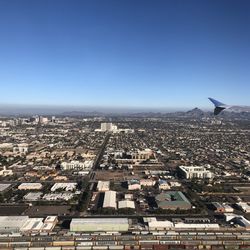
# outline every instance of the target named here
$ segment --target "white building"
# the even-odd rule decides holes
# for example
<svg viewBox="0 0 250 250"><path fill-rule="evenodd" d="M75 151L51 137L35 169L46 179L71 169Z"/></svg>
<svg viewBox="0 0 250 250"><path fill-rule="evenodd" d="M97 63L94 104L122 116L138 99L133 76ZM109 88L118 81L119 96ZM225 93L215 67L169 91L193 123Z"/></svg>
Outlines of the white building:
<svg viewBox="0 0 250 250"><path fill-rule="evenodd" d="M3 170L0 171L0 176L9 176L13 175L13 171L11 170L7 170L5 166L4 165Z"/></svg>
<svg viewBox="0 0 250 250"><path fill-rule="evenodd" d="M91 160L89 161L79 162L79 161L63 162L62 161L61 166L62 170L90 170L93 166L93 161Z"/></svg>
<svg viewBox="0 0 250 250"><path fill-rule="evenodd" d="M23 199L29 201L36 201L40 199L43 193L41 192L30 192L24 196Z"/></svg>
<svg viewBox="0 0 250 250"><path fill-rule="evenodd" d="M42 189L42 184L40 183L23 183L19 185L18 188L20 190L38 190Z"/></svg>
<svg viewBox="0 0 250 250"><path fill-rule="evenodd" d="M135 205L134 201L128 200L123 200L118 202L118 207L119 209L128 208L135 209Z"/></svg>
<svg viewBox="0 0 250 250"><path fill-rule="evenodd" d="M155 180L149 179L141 179L140 181L140 185L143 186L154 186L155 184Z"/></svg>
<svg viewBox="0 0 250 250"><path fill-rule="evenodd" d="M128 218L79 218L75 219L72 219L70 226L70 231L79 232L124 232L128 231L129 227L129 223Z"/></svg>
<svg viewBox="0 0 250 250"><path fill-rule="evenodd" d="M245 202L239 202L236 204L243 212L247 213L250 213L250 206Z"/></svg>
<svg viewBox="0 0 250 250"><path fill-rule="evenodd" d="M152 220L148 222L149 230L167 230L173 228L173 223L167 220L164 221Z"/></svg>
<svg viewBox="0 0 250 250"><path fill-rule="evenodd" d="M170 188L171 187L181 187L181 183L177 181L169 181Z"/></svg>
<svg viewBox="0 0 250 250"><path fill-rule="evenodd" d="M125 194L124 197L124 199L129 200L133 200L133 194Z"/></svg>
<svg viewBox="0 0 250 250"><path fill-rule="evenodd" d="M45 194L43 197L44 200L51 201L63 200L67 201L71 200L74 196L74 194L72 193L47 193L49 194Z"/></svg>
<svg viewBox="0 0 250 250"><path fill-rule="evenodd" d="M203 179L207 178L209 179L213 177L213 173L208 170L207 171L205 167L197 166L179 166L179 168L182 174L184 175L185 179L189 179L196 178Z"/></svg>
<svg viewBox="0 0 250 250"><path fill-rule="evenodd" d="M26 232L39 233L43 227L44 223L43 222L43 218L29 218L26 222L21 228L20 231L22 232Z"/></svg>
<svg viewBox="0 0 250 250"><path fill-rule="evenodd" d="M139 181L137 180L128 180L128 190L137 190L141 189L141 186Z"/></svg>
<svg viewBox="0 0 250 250"><path fill-rule="evenodd" d="M109 191L110 185L110 181L98 181L97 188L98 191L100 192Z"/></svg>
<svg viewBox="0 0 250 250"><path fill-rule="evenodd" d="M174 227L177 229L194 229L199 230L204 229L208 229L212 230L221 228L220 227L219 224L215 223L205 223L195 224L189 223L185 223L179 222L181 223L176 223Z"/></svg>
<svg viewBox="0 0 250 250"><path fill-rule="evenodd" d="M20 232L20 230L28 220L30 218L27 216L0 216L0 233L15 233Z"/></svg>
<svg viewBox="0 0 250 250"><path fill-rule="evenodd" d="M9 188L11 185L12 184L6 184L0 183L0 192L2 192Z"/></svg>
<svg viewBox="0 0 250 250"><path fill-rule="evenodd" d="M56 183L51 187L51 191L54 192L59 189L61 189L67 191L74 191L76 189L77 183Z"/></svg>
<svg viewBox="0 0 250 250"><path fill-rule="evenodd" d="M115 208L115 209L117 208L116 199L116 192L114 191L106 191L104 197L103 208Z"/></svg>
<svg viewBox="0 0 250 250"><path fill-rule="evenodd" d="M117 130L117 126L112 124L113 123L101 123L101 131L105 132L108 131L116 131Z"/></svg>
<svg viewBox="0 0 250 250"><path fill-rule="evenodd" d="M41 231L44 232L48 232L52 231L54 227L55 227L58 222L58 217L56 216L47 216L49 217L45 217L47 218L45 219L43 227Z"/></svg>

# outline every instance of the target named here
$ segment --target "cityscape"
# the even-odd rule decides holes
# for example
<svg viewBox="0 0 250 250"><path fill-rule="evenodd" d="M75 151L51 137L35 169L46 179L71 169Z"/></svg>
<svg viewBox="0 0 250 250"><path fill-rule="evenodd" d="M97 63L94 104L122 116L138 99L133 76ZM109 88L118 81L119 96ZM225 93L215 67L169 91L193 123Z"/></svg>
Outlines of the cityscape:
<svg viewBox="0 0 250 250"><path fill-rule="evenodd" d="M0 250L227 250L250 250L250 23L250 0L244 0L28 0L0 0L0 232Z"/></svg>
<svg viewBox="0 0 250 250"><path fill-rule="evenodd" d="M82 249L123 249L131 246L135 249L175 249L179 246L186 249L206 247L221 249L236 245L240 248L248 246L250 234L250 192L249 117L246 113L244 119L239 113L215 118L212 113L196 109L182 113L169 113L156 117L116 116L110 117L104 116L75 117L59 116L5 117L0 120L1 135L0 154L1 164L0 205L0 219L1 247L24 247L32 249L36 247L50 249L51 246Z"/></svg>

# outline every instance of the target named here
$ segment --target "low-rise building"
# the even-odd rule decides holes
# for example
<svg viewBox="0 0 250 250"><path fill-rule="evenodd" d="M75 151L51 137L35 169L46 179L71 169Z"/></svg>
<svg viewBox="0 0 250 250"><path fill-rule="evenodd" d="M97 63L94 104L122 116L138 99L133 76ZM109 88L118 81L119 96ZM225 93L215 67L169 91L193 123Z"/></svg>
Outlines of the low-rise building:
<svg viewBox="0 0 250 250"><path fill-rule="evenodd" d="M128 218L79 218L75 219L72 219L71 223L70 224L70 231L77 232L127 232L129 228L129 222Z"/></svg>
<svg viewBox="0 0 250 250"><path fill-rule="evenodd" d="M89 160L87 161L82 162L78 161L64 162L61 163L61 165L62 170L90 170L93 166L93 160Z"/></svg>
<svg viewBox="0 0 250 250"><path fill-rule="evenodd" d="M0 183L0 192L3 192L8 189L11 185L12 184L8 184Z"/></svg>
<svg viewBox="0 0 250 250"><path fill-rule="evenodd" d="M148 224L149 230L155 231L156 230L168 230L172 228L173 228L173 223L167 220L161 221L155 220L151 220L153 221L149 221Z"/></svg>
<svg viewBox="0 0 250 250"><path fill-rule="evenodd" d="M48 232L52 231L58 222L58 217L56 216L50 216L46 217L46 218L44 222L44 224L41 231L44 232Z"/></svg>
<svg viewBox="0 0 250 250"><path fill-rule="evenodd" d="M9 176L13 175L13 171L9 169L8 171L4 165L3 170L0 171L0 176Z"/></svg>
<svg viewBox="0 0 250 250"><path fill-rule="evenodd" d="M141 179L140 181L140 185L143 186L149 186L150 187L155 185L155 180L151 179Z"/></svg>
<svg viewBox="0 0 250 250"><path fill-rule="evenodd" d="M183 193L179 191L167 191L169 192L164 192L156 196L156 202L159 208L166 209L176 210L178 208L183 210L187 210L191 208L192 207L190 202L189 201Z"/></svg>
<svg viewBox="0 0 250 250"><path fill-rule="evenodd" d="M134 179L132 180L128 180L128 190L137 190L141 189L141 186L139 181Z"/></svg>
<svg viewBox="0 0 250 250"><path fill-rule="evenodd" d="M42 188L42 184L40 183L23 183L19 185L18 188L20 190L41 190Z"/></svg>
<svg viewBox="0 0 250 250"><path fill-rule="evenodd" d="M250 205L249 207L248 203L244 202L239 202L235 204L242 210L242 211L246 213L250 213Z"/></svg>
<svg viewBox="0 0 250 250"><path fill-rule="evenodd" d="M110 181L98 181L97 188L98 191L101 192L109 191L110 183Z"/></svg>
<svg viewBox="0 0 250 250"><path fill-rule="evenodd" d="M13 147L13 152L16 153L20 154L24 154L28 153L29 147L30 146L26 143L22 143L20 144L19 144Z"/></svg>
<svg viewBox="0 0 250 250"><path fill-rule="evenodd" d="M160 179L158 182L158 185L160 186L158 186L160 190L169 190L170 188L170 187L167 181L165 180Z"/></svg>
<svg viewBox="0 0 250 250"><path fill-rule="evenodd" d="M39 233L42 229L44 224L43 222L43 218L29 218L26 222L21 228L20 231L22 232Z"/></svg>
<svg viewBox="0 0 250 250"><path fill-rule="evenodd" d="M226 204L222 204L218 202L213 202L212 205L214 206L215 210L215 212L222 213L232 213L234 210L232 207Z"/></svg>
<svg viewBox="0 0 250 250"><path fill-rule="evenodd" d="M193 229L197 230L206 229L215 230L220 228L219 224L215 223L201 223L197 224L189 223L184 223L180 222L182 223L176 223L174 226L175 229Z"/></svg>
<svg viewBox="0 0 250 250"><path fill-rule="evenodd" d="M74 191L76 189L77 183L73 183L75 182L71 183L56 183L51 187L51 191L54 192L57 190L72 191Z"/></svg>
<svg viewBox="0 0 250 250"><path fill-rule="evenodd" d="M213 177L213 173L208 170L204 167L200 166L179 166L180 171L182 175L183 175L185 179L189 179L196 178L203 179L207 178L209 179Z"/></svg>
<svg viewBox="0 0 250 250"><path fill-rule="evenodd" d="M129 200L133 200L133 194L125 194L124 197L124 199Z"/></svg>
<svg viewBox="0 0 250 250"><path fill-rule="evenodd" d="M128 200L123 200L118 202L118 207L119 209L128 208L135 209L135 205L134 201Z"/></svg>
<svg viewBox="0 0 250 250"><path fill-rule="evenodd" d="M0 233L15 233L20 232L20 230L28 220L30 218L27 216L0 216Z"/></svg>
<svg viewBox="0 0 250 250"><path fill-rule="evenodd" d="M43 198L44 200L51 201L63 200L67 201L71 200L74 196L74 194L73 193L65 192L63 193L49 193L44 195Z"/></svg>
<svg viewBox="0 0 250 250"><path fill-rule="evenodd" d="M24 196L23 199L29 201L36 201L40 199L41 199L43 193L41 192L30 192Z"/></svg>
<svg viewBox="0 0 250 250"><path fill-rule="evenodd" d="M116 192L114 191L106 191L104 195L103 208L112 208L116 209L117 208L116 199Z"/></svg>

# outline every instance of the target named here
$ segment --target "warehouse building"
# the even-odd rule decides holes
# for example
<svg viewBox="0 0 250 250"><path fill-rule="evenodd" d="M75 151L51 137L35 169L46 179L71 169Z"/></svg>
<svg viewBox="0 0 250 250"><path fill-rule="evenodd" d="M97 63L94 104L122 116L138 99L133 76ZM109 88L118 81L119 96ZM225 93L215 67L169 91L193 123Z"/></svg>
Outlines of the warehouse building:
<svg viewBox="0 0 250 250"><path fill-rule="evenodd" d="M43 218L29 218L26 222L22 227L20 230L22 232L39 233L43 227L44 223L43 225Z"/></svg>
<svg viewBox="0 0 250 250"><path fill-rule="evenodd" d="M101 192L109 191L110 186L110 182L108 181L98 181L97 188L98 191Z"/></svg>
<svg viewBox="0 0 250 250"><path fill-rule="evenodd" d="M129 222L128 218L78 218L76 219L72 219L71 223L70 224L70 231L77 232L124 232L128 231L129 227Z"/></svg>
<svg viewBox="0 0 250 250"><path fill-rule="evenodd" d="M18 188L20 190L38 190L42 189L42 184L40 183L23 183L19 185Z"/></svg>
<svg viewBox="0 0 250 250"><path fill-rule="evenodd" d="M0 233L15 233L20 232L21 229L25 224L28 221L29 217L27 216L0 216Z"/></svg>
<svg viewBox="0 0 250 250"><path fill-rule="evenodd" d="M150 231L159 230L168 230L173 228L173 223L167 220L163 221L153 220L148 222L148 226Z"/></svg>
<svg viewBox="0 0 250 250"><path fill-rule="evenodd" d="M44 218L30 218L27 216L0 216L0 233L17 233L21 232L26 233L33 233L48 232L52 231L58 221L56 216L48 216L44 222Z"/></svg>
<svg viewBox="0 0 250 250"><path fill-rule="evenodd" d="M104 197L103 208L115 208L115 209L117 208L116 199L116 192L114 191L106 191Z"/></svg>
<svg viewBox="0 0 250 250"><path fill-rule="evenodd" d="M23 199L29 201L36 201L40 199L42 198L40 197L44 194L41 192L30 192L24 196Z"/></svg>
<svg viewBox="0 0 250 250"><path fill-rule="evenodd" d="M170 209L175 210L178 208L183 210L187 210L191 208L191 204L184 194L182 192L178 191L167 191L169 192L164 192L156 196L156 202L159 208L166 209Z"/></svg>
<svg viewBox="0 0 250 250"><path fill-rule="evenodd" d="M203 223L199 224L185 223L176 223L174 227L176 228L174 229L192 229L199 230L203 229L201 230L207 229L212 230L216 230L220 228L219 224L215 223Z"/></svg>
<svg viewBox="0 0 250 250"><path fill-rule="evenodd" d="M0 183L0 192L3 192L7 190L11 185L12 184L6 184Z"/></svg>
<svg viewBox="0 0 250 250"><path fill-rule="evenodd" d="M128 208L135 209L135 205L134 201L128 200L123 200L118 202L118 207L119 209Z"/></svg>

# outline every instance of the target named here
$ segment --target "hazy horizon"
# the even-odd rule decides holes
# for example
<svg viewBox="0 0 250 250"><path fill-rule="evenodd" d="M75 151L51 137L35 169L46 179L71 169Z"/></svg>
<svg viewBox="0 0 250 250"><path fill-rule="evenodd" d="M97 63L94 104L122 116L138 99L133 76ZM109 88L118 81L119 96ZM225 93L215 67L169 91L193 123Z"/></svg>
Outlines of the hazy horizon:
<svg viewBox="0 0 250 250"><path fill-rule="evenodd" d="M58 114L56 115L62 114L65 112L89 112L112 113L132 113L143 112L141 113L152 112L156 113L158 112L162 113L166 113L182 111L187 111L197 107L197 106L189 107L131 107L133 106L124 107L120 106L120 107L96 106L85 106L63 105L28 105L6 104L0 104L0 115L39 115L49 115ZM204 107L198 107L199 108L205 111L212 111L212 108Z"/></svg>

